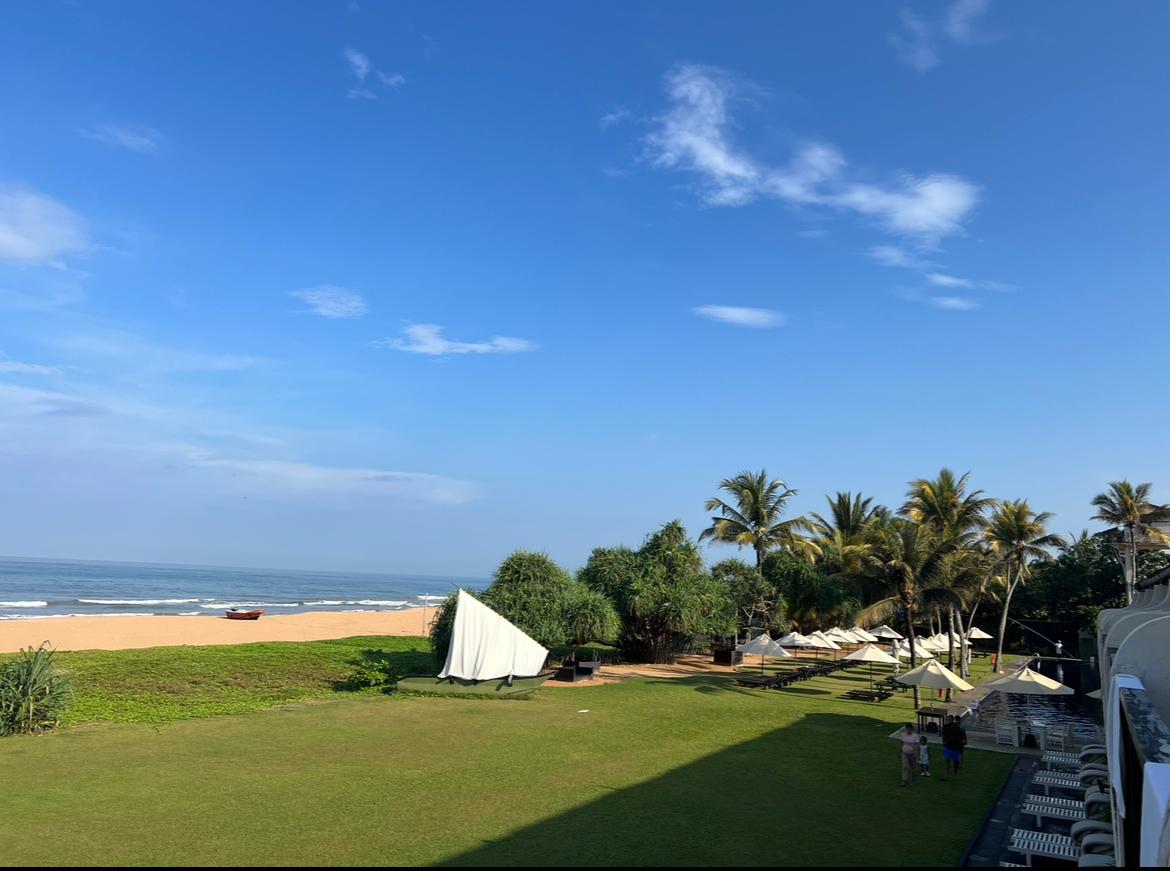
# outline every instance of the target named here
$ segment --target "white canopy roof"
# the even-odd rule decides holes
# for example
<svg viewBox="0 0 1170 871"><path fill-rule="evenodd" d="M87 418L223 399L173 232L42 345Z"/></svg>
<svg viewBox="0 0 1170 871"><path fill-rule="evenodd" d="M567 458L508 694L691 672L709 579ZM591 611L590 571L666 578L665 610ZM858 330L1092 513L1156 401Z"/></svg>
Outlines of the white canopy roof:
<svg viewBox="0 0 1170 871"><path fill-rule="evenodd" d="M452 677L470 680L487 680L516 676L528 677L540 674L548 655L549 651L492 609L461 589L458 594L456 615L446 662L438 678Z"/></svg>
<svg viewBox="0 0 1170 871"><path fill-rule="evenodd" d="M1019 671L985 684L987 688L1009 693L1016 693L1032 695L1067 695L1075 693L1073 689L1026 667Z"/></svg>
<svg viewBox="0 0 1170 871"><path fill-rule="evenodd" d="M859 627L856 626L851 628L850 632L864 642L873 642L879 640L876 636Z"/></svg>
<svg viewBox="0 0 1170 871"><path fill-rule="evenodd" d="M788 647L808 648L814 645L806 636L796 632L790 632L777 640L777 643L783 646Z"/></svg>
<svg viewBox="0 0 1170 871"><path fill-rule="evenodd" d="M925 639L919 639L917 640L921 647L932 652L940 652L948 650L948 643L944 640L937 636L932 636Z"/></svg>
<svg viewBox="0 0 1170 871"><path fill-rule="evenodd" d="M968 638L975 640L989 640L995 637L974 626L968 634Z"/></svg>
<svg viewBox="0 0 1170 871"><path fill-rule="evenodd" d="M786 650L776 641L772 640L768 644L767 648L764 652L764 656L776 658L791 658L793 655Z"/></svg>
<svg viewBox="0 0 1170 871"><path fill-rule="evenodd" d="M857 641L845 631L838 627L833 627L823 633L825 637L838 643L843 643L852 644Z"/></svg>
<svg viewBox="0 0 1170 871"><path fill-rule="evenodd" d="M839 650L840 646L822 632L818 631L809 634L806 638L813 643L810 645L816 648Z"/></svg>
<svg viewBox="0 0 1170 871"><path fill-rule="evenodd" d="M843 658L847 660L863 662L874 662L890 664L896 664L897 660L891 655L880 648L873 644L866 644L865 646Z"/></svg>
<svg viewBox="0 0 1170 871"><path fill-rule="evenodd" d="M871 633L875 638L892 640L903 639L902 635L891 628L887 625L883 625L871 631Z"/></svg>
<svg viewBox="0 0 1170 871"><path fill-rule="evenodd" d="M961 691L970 690L974 687L948 669L935 659L932 659L896 678L899 683L933 689L953 689Z"/></svg>
<svg viewBox="0 0 1170 871"><path fill-rule="evenodd" d="M899 658L910 658L910 646L908 641L904 640L897 643L897 650ZM915 648L915 653L919 658L930 659L934 657L934 653L923 647L921 643L917 642Z"/></svg>
<svg viewBox="0 0 1170 871"><path fill-rule="evenodd" d="M762 655L766 653L769 645L773 643L768 633L765 632L753 639L737 646L737 650L745 654Z"/></svg>

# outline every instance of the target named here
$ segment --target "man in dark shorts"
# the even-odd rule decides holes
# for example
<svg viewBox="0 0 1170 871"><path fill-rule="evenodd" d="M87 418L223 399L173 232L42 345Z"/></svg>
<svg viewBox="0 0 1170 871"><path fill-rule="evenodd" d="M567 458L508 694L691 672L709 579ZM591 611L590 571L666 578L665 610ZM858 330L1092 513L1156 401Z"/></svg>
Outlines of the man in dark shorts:
<svg viewBox="0 0 1170 871"><path fill-rule="evenodd" d="M943 747L944 767L943 780L957 776L961 763L963 750L966 743L966 736L956 716L950 715L943 726L941 735Z"/></svg>

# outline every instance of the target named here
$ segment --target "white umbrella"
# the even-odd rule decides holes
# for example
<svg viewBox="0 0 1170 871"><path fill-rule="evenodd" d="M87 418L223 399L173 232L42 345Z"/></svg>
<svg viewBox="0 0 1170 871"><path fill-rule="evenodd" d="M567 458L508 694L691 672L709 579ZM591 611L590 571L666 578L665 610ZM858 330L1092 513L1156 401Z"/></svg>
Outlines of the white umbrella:
<svg viewBox="0 0 1170 871"><path fill-rule="evenodd" d="M810 641L814 642L812 646L823 649L838 650L842 649L837 643L820 631L816 631L806 636Z"/></svg>
<svg viewBox="0 0 1170 871"><path fill-rule="evenodd" d="M924 659L934 659L934 653L922 646L922 643L917 641L914 650L915 655ZM897 643L897 655L901 658L905 659L911 657L909 642L904 640Z"/></svg>
<svg viewBox="0 0 1170 871"><path fill-rule="evenodd" d="M785 647L791 647L806 648L814 646L805 636L795 632L790 632L777 640L777 643Z"/></svg>
<svg viewBox="0 0 1170 871"><path fill-rule="evenodd" d="M922 648L935 653L940 652L947 651L949 647L948 643L937 636L933 636L918 641Z"/></svg>
<svg viewBox="0 0 1170 871"><path fill-rule="evenodd" d="M768 645L763 655L767 657L778 658L791 658L793 655L786 650L780 645L778 641L773 640Z"/></svg>
<svg viewBox="0 0 1170 871"><path fill-rule="evenodd" d="M1075 692L1072 688L1065 685L1025 666L1021 669L1004 677L991 681L984 685L989 689L993 689L1003 693L1017 693L1029 696L1028 705L1028 719L1031 720L1031 695L1071 695Z"/></svg>
<svg viewBox="0 0 1170 871"><path fill-rule="evenodd" d="M874 662L898 665L897 659L871 643L867 644L844 658L846 660L870 663L870 670L869 674L872 687L873 679L872 665Z"/></svg>
<svg viewBox="0 0 1170 871"><path fill-rule="evenodd" d="M736 647L737 650L746 655L761 655L761 670L763 672L764 658L773 642L767 632L765 632L755 638Z"/></svg>
<svg viewBox="0 0 1170 871"><path fill-rule="evenodd" d="M837 627L834 627L824 632L824 636L837 643L853 644L857 641L843 630Z"/></svg>
<svg viewBox="0 0 1170 871"><path fill-rule="evenodd" d="M882 625L870 633L876 638L880 639L895 640L903 639L902 635L886 625Z"/></svg>
<svg viewBox="0 0 1170 871"><path fill-rule="evenodd" d="M995 637L989 634L977 627L973 627L968 634L968 638L974 640L989 640Z"/></svg>
<svg viewBox="0 0 1170 871"><path fill-rule="evenodd" d="M953 689L961 691L967 691L973 689L971 685L948 669L935 659L932 659L896 678L898 682L908 685L932 689Z"/></svg>
<svg viewBox="0 0 1170 871"><path fill-rule="evenodd" d="M878 641L878 638L862 628L856 626L851 628L850 632L864 642L871 642Z"/></svg>

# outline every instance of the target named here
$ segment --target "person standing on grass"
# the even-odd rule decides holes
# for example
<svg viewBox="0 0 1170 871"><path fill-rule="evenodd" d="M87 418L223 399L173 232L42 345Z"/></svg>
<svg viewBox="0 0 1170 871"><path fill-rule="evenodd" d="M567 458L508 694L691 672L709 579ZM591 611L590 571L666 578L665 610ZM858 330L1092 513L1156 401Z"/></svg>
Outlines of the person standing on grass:
<svg viewBox="0 0 1170 871"><path fill-rule="evenodd" d="M942 735L944 766L944 781L950 777L956 777L961 765L962 755L966 742L966 735L956 716L952 715L947 718L942 730Z"/></svg>
<svg viewBox="0 0 1170 871"><path fill-rule="evenodd" d="M919 755L918 759L919 763L919 773L926 777L930 777L930 753L928 739L926 735L920 736Z"/></svg>
<svg viewBox="0 0 1170 871"><path fill-rule="evenodd" d="M899 736L899 747L901 766L901 786L907 786L915 778L915 765L918 756L920 743L919 738L914 732L912 725L907 723Z"/></svg>

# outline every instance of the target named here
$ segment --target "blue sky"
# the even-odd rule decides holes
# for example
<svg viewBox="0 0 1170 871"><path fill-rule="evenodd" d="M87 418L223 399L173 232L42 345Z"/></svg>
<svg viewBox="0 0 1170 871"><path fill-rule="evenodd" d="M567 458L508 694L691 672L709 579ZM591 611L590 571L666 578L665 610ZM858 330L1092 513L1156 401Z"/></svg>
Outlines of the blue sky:
<svg viewBox="0 0 1170 871"><path fill-rule="evenodd" d="M1027 497L1064 531L1088 525L1088 499L1113 478L1155 482L1155 496L1170 500L1170 455L1158 447L1170 417L1158 385L1170 305L1170 119L1164 109L1170 6L1058 2L516 4L478 7L343 1L311 4L20 3L9 7L0 47L0 554L485 575L513 547L541 549L573 568L597 545L631 543L674 516L698 533L717 480L762 465L800 491L794 511L822 510L824 493L853 488L896 506L908 481L950 465L995 497Z"/></svg>

